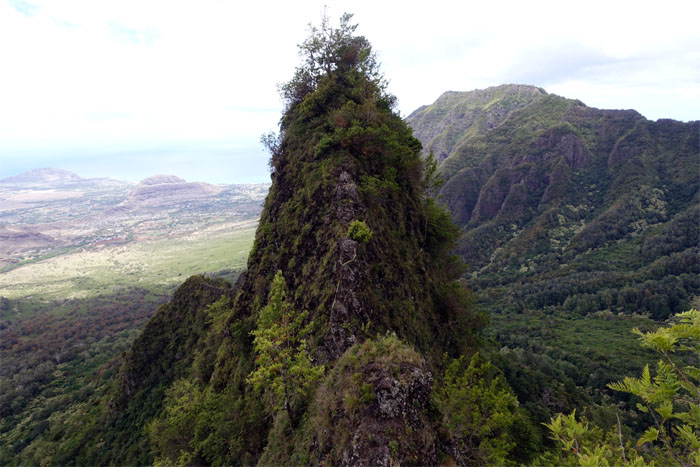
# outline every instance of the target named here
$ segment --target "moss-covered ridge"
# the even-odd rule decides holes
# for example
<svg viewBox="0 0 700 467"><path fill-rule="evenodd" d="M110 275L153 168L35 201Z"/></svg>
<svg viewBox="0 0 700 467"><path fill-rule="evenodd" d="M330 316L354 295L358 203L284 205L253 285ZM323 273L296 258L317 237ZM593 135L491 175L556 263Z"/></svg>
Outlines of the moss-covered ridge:
<svg viewBox="0 0 700 467"><path fill-rule="evenodd" d="M317 333L319 350L324 359L336 358L359 339L389 329L394 330L403 338L422 349L434 348L436 336L449 337L439 331L442 321L457 319L439 305L446 300L440 288L459 274L459 266L447 253L443 240L451 240L456 232L424 196L422 189L422 162L419 156L420 145L406 126L381 97L358 86L353 87L344 76L328 78L300 104L289 111L283 122L284 135L277 153L273 155L273 183L267 199L249 261L248 273L236 300L236 306L256 312L264 300L272 274L282 269L299 309L308 309L319 326ZM353 221L363 221L372 232L368 242L353 241L348 232ZM457 331L451 336L452 342L466 333Z"/></svg>
<svg viewBox="0 0 700 467"><path fill-rule="evenodd" d="M357 462L370 451L392 462L424 464L436 463L439 418L430 407L433 376L446 355L472 354L477 344L476 332L484 323L470 292L458 280L464 265L450 252L460 231L430 197L432 183L420 154L421 145L403 120L393 111L393 97L386 93L367 40L350 34L355 28L341 22L341 30L330 30L326 24L301 46L308 58L289 83L282 86L286 106L278 137L267 138L271 151L272 180L246 270L233 289L210 294L211 284L199 284L193 291L186 283L171 303L158 312L126 357L115 397L118 420L132 411L140 412L143 430L126 443L135 451L128 459L152 459L163 463L226 464L265 462L286 463L305 460L316 462ZM318 389L297 391L287 383L287 375L312 386L302 373L309 363L327 369ZM351 377L360 396L354 403L352 387L340 400L330 399L329 392ZM261 350L281 345L291 357L281 361L272 352L260 359ZM277 276L276 308L269 308L273 277ZM303 316L304 324L285 325L285 316ZM295 336L280 334L304 328L304 339ZM149 401L147 413L136 405L137 400ZM281 316L274 328L264 317ZM398 440L411 438L412 445L400 448ZM189 297L199 297L197 306L190 306ZM265 382L278 389L267 392ZM313 431L325 425L323 433Z"/></svg>

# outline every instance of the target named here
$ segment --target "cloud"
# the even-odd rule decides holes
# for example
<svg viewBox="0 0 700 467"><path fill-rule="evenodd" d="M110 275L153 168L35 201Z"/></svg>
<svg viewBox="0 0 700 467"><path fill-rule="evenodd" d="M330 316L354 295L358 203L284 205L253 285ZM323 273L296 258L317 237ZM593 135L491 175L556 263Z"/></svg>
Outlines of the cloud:
<svg viewBox="0 0 700 467"><path fill-rule="evenodd" d="M527 48L519 51L518 55L496 78L502 81L539 85L544 87L572 81L582 81L604 85L617 84L624 87L637 86L647 86L668 87L673 82L698 83L700 76L700 68L691 64L700 62L696 53L679 50L674 52L668 49L662 52L640 50L621 56L617 56L592 46L575 42L564 42L545 46Z"/></svg>
<svg viewBox="0 0 700 467"><path fill-rule="evenodd" d="M25 0L9 0L9 5L21 13L27 16L32 17L36 14L40 7Z"/></svg>
<svg viewBox="0 0 700 467"><path fill-rule="evenodd" d="M127 112L109 111L104 111L102 112L91 112L84 114L84 119L98 122L107 121L121 120L133 118L133 114Z"/></svg>
<svg viewBox="0 0 700 467"><path fill-rule="evenodd" d="M597 78L608 75L611 67L625 66L620 61L606 53L586 45L574 42L570 42L530 48L518 51L518 56L501 72L502 80L508 82L529 84L546 85L572 79Z"/></svg>
<svg viewBox="0 0 700 467"><path fill-rule="evenodd" d="M276 85L290 78L299 59L296 45L306 37L308 22L317 23L327 3L332 22L350 7L361 33L372 43L404 116L422 104L429 104L446 90L464 91L511 82L532 84L600 108L635 108L649 118L697 119L700 106L700 31L696 26L698 6L672 0L655 10L628 1L590 0L584 4L550 1L459 2L435 0L403 9L393 2L324 0L301 2L225 2L214 0L191 2L142 1L96 2L89 0L10 0L9 4L0 1L0 63L4 64L0 84L0 166L19 153L99 153L106 148L136 150L154 145L173 147L224 141L247 146L257 145L260 134L276 129L282 107Z"/></svg>
<svg viewBox="0 0 700 467"><path fill-rule="evenodd" d="M115 21L111 21L108 23L112 37L119 42L143 45L149 46L153 46L159 37L159 33L155 30L141 29L137 29L128 27Z"/></svg>

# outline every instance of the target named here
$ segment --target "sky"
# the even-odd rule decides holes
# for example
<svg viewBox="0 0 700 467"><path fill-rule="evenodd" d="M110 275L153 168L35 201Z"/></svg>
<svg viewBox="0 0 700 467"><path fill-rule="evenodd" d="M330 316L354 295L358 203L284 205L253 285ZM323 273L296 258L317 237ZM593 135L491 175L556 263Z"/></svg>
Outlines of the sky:
<svg viewBox="0 0 700 467"><path fill-rule="evenodd" d="M173 174L190 181L217 183L253 183L269 181L268 156L259 142L260 135L276 130L282 108L276 85L290 79L299 61L297 45L307 37L309 23L318 24L325 8L334 25L343 12L353 13L357 31L372 43L402 116L436 100L444 91L468 91L507 83L530 84L597 108L634 108L649 119L670 118L686 121L700 119L700 3L694 0L654 2L617 0L573 2L563 1L376 1L340 1L112 0L9 0L0 4L0 179L34 168L55 167L73 171L83 177L109 177L133 182L158 173Z"/></svg>

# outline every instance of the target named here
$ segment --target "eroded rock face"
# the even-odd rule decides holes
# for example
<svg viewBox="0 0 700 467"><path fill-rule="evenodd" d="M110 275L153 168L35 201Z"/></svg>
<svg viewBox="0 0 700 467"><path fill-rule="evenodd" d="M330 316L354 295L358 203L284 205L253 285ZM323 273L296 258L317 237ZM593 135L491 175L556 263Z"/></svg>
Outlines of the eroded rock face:
<svg viewBox="0 0 700 467"><path fill-rule="evenodd" d="M422 437L426 428L423 416L427 408L433 381L432 376L427 370L416 366L405 366L397 377L389 374L379 366L368 377L376 398L375 402L362 411L360 422L355 428L350 441L343 451L342 464L350 466L428 465L437 465L437 458L434 443L425 441Z"/></svg>
<svg viewBox="0 0 700 467"><path fill-rule="evenodd" d="M318 410L311 419L315 434L316 443L312 448L312 456L323 464L353 466L437 465L435 442L436 430L428 415L428 411L433 378L420 357L394 337L389 336L353 347L340 358L336 371L328 377L324 386L319 392Z"/></svg>
<svg viewBox="0 0 700 467"><path fill-rule="evenodd" d="M351 317L361 314L362 306L357 291L361 286L360 272L355 262L357 255L358 242L348 238L342 238L338 244L338 254L339 258L334 268L334 273L337 278L336 293L332 304L329 318L330 326L330 331L326 339L326 348L331 358L337 358L357 341L356 337L352 330L343 324L350 322Z"/></svg>
<svg viewBox="0 0 700 467"><path fill-rule="evenodd" d="M572 132L563 132L559 127L545 132L537 138L518 155L513 160L512 165L515 166L525 163L534 163L539 164L553 161L563 157L571 169L580 169L586 166L590 160L590 155L588 150L582 140Z"/></svg>
<svg viewBox="0 0 700 467"><path fill-rule="evenodd" d="M325 340L325 349L329 358L336 359L358 341L352 329L345 325L352 319L364 315L363 308L358 292L363 286L363 282L357 257L359 243L347 237L339 240L336 248L337 258L333 267L333 274L335 281L335 294L330 310L329 320L330 328ZM357 187L351 175L347 170L341 169L338 178L338 183L333 192L333 200L336 207L336 216L341 225L349 226L352 220L356 219L365 211L361 203Z"/></svg>

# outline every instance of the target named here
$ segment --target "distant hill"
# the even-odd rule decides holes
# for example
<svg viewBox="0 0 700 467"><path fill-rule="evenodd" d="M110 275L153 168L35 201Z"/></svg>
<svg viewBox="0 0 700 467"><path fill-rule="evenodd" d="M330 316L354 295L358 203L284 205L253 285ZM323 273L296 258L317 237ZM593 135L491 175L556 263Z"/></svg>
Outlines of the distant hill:
<svg viewBox="0 0 700 467"><path fill-rule="evenodd" d="M76 182L84 179L69 171L55 168L40 168L25 172L16 176L0 179L0 184L60 184Z"/></svg>
<svg viewBox="0 0 700 467"><path fill-rule="evenodd" d="M132 189L128 194L126 199L122 204L128 207L144 207L197 200L214 197L221 193L224 189L219 186L198 182L188 182L178 177L171 175L156 175L143 180Z"/></svg>
<svg viewBox="0 0 700 467"><path fill-rule="evenodd" d="M67 170L54 168L36 168L15 176L0 179L0 192L17 189L22 190L81 190L106 189L110 190L115 189L119 190L128 188L134 185L132 182L120 181L105 177L101 178L83 178L74 173Z"/></svg>
<svg viewBox="0 0 700 467"><path fill-rule="evenodd" d="M471 283L487 303L515 310L560 307L581 314L604 310L627 313L647 313L659 320L688 307L693 295L700 293L698 248L700 209L700 154L699 147L700 121L686 123L670 120L649 121L634 110L602 110L588 107L579 101L549 94L533 86L506 85L471 92L443 94L434 104L418 109L406 118L426 148L436 150L443 161L439 167L446 181L439 194L463 230L459 251L471 269Z"/></svg>

